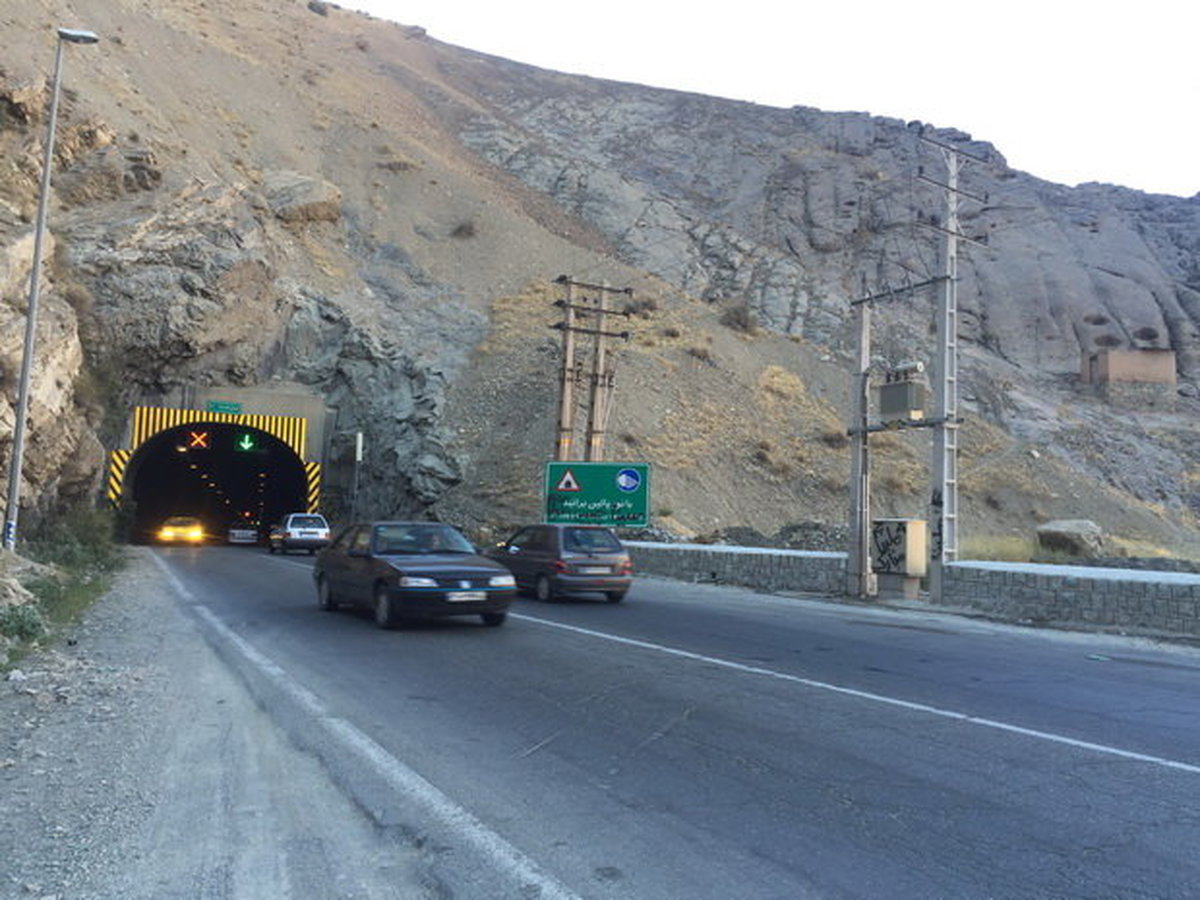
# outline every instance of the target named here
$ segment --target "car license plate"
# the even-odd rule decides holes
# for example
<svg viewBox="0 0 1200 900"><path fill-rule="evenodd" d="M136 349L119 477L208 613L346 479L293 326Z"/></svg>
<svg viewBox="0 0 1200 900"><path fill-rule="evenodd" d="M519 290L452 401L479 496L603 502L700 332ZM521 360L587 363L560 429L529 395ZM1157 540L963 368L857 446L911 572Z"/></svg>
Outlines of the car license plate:
<svg viewBox="0 0 1200 900"><path fill-rule="evenodd" d="M608 566L585 566L580 569L581 574L588 575L600 575L609 574L610 570Z"/></svg>
<svg viewBox="0 0 1200 900"><path fill-rule="evenodd" d="M486 592L480 591L458 591L447 593L447 600L451 602L462 602L481 601L486 599Z"/></svg>

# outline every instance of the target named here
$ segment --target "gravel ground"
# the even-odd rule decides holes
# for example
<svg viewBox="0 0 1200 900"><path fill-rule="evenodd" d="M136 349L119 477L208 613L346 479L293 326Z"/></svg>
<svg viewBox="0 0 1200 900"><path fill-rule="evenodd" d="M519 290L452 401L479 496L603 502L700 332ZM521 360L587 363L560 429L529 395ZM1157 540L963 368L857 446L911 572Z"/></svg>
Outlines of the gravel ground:
<svg viewBox="0 0 1200 900"><path fill-rule="evenodd" d="M0 684L0 898L49 899L115 898L423 898L438 893L424 872L419 852L399 835L377 827L332 784L318 761L293 747L210 649L192 620L171 595L145 548L134 550L116 585L58 647L26 658Z"/></svg>

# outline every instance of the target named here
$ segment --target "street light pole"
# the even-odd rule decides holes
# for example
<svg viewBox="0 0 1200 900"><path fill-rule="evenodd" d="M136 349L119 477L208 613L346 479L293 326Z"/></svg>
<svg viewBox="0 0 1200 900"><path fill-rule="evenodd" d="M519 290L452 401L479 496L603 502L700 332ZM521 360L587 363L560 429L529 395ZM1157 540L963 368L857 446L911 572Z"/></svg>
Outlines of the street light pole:
<svg viewBox="0 0 1200 900"><path fill-rule="evenodd" d="M3 534L4 549L15 550L20 491L20 487L33 355L36 332L36 317L39 294L43 242L49 194L62 66L64 43L88 44L97 43L100 37L89 31L59 27L50 105L37 212L22 362L19 383Z"/></svg>

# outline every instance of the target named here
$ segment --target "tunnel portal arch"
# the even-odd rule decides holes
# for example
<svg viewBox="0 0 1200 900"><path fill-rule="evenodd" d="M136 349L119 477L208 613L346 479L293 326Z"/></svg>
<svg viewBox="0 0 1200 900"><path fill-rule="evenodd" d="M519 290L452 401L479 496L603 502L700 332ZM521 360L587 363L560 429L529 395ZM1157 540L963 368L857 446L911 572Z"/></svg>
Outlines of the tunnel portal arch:
<svg viewBox="0 0 1200 900"><path fill-rule="evenodd" d="M290 512L317 510L320 498L320 463L304 461L306 419L294 417L222 414L142 406L135 410L130 450L112 451L107 492L132 540L146 537L169 515L197 515L203 519L210 534L223 534L233 521L256 522L261 528Z"/></svg>

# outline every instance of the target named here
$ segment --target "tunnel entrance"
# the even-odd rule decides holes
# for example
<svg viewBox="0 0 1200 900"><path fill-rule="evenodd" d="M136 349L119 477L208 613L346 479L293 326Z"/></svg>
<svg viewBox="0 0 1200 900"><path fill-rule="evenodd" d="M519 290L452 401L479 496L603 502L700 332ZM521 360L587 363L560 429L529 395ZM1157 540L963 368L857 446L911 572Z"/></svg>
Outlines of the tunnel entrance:
<svg viewBox="0 0 1200 900"><path fill-rule="evenodd" d="M268 432L247 425L215 422L194 422L161 431L143 442L130 460L125 479L127 485L121 505L130 529L129 538L136 542L147 542L167 517L186 515L200 518L210 539L224 539L231 524L254 524L262 530L285 514L308 509L305 465L290 446Z"/></svg>

